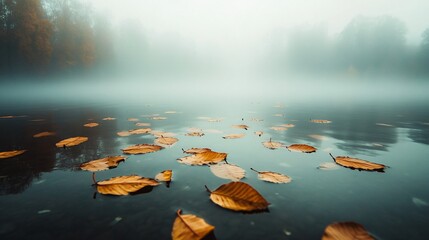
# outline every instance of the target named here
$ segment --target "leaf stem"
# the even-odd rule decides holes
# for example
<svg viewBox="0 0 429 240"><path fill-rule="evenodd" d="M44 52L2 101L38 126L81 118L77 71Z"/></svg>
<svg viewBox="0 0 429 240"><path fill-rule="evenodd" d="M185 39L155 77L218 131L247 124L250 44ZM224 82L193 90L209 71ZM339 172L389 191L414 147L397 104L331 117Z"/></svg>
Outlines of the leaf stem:
<svg viewBox="0 0 429 240"><path fill-rule="evenodd" d="M330 152L329 154L334 161L335 162L336 162L336 158L334 157L333 156Z"/></svg>
<svg viewBox="0 0 429 240"><path fill-rule="evenodd" d="M95 172L93 172L92 175L92 179L94 184L97 185L97 182L95 178Z"/></svg>
<svg viewBox="0 0 429 240"><path fill-rule="evenodd" d="M206 190L210 193L212 193L210 189L205 185Z"/></svg>
<svg viewBox="0 0 429 240"><path fill-rule="evenodd" d="M249 168L252 170L258 173L259 175L260 172L252 168Z"/></svg>

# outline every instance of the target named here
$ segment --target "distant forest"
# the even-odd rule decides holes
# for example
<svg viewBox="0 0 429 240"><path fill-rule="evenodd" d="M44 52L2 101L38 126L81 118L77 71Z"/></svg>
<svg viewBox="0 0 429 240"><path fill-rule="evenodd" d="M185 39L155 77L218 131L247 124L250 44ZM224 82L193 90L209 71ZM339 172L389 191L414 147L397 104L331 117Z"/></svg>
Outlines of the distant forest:
<svg viewBox="0 0 429 240"><path fill-rule="evenodd" d="M95 12L87 3L77 0L0 0L0 76L20 75L43 76L54 74L67 74L108 71L120 69L128 72L137 71L163 71L166 65L172 70L186 69L203 69L195 66L213 63L215 58L208 57L180 43L181 39L168 39L162 43L148 44L147 39L139 22L133 21L123 22L114 32L110 19ZM351 75L380 74L399 74L420 77L429 75L429 28L422 33L421 43L412 46L406 42L406 26L401 20L390 16L371 17L357 16L351 20L335 38L330 37L322 27L298 28L294 31L275 36L263 43L267 46L267 53L260 57L260 65L267 69L280 72L345 73Z"/></svg>

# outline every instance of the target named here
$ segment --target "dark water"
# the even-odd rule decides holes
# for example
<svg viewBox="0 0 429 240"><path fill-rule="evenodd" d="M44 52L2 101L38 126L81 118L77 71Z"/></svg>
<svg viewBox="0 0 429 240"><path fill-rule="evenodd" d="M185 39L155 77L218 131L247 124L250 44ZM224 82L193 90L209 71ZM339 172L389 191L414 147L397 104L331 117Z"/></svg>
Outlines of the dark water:
<svg viewBox="0 0 429 240"><path fill-rule="evenodd" d="M3 102L0 115L14 115L19 117L0 120L0 152L15 149L29 149L25 154L13 158L0 160L0 239L169 239L176 210L180 208L186 213L196 214L214 226L217 239L320 239L327 224L337 221L353 221L363 224L368 231L379 239L426 239L429 234L429 176L429 114L426 101L399 104L375 103L322 104L316 101L305 104L282 102L283 108L274 101L246 101L242 104L223 103L225 104L189 102L182 104L175 100L117 104L81 102L43 105L18 104ZM139 118L140 122L150 123L153 130L173 132L179 140L175 145L155 153L131 156L116 168L96 173L97 181L117 176L135 174L151 178L164 169L173 169L173 181L170 186L160 185L146 193L129 196L106 196L97 194L89 172L78 170L81 163L111 155L120 155L123 147L141 143L153 143L153 135L135 135L120 138L116 132L138 128L127 118ZM181 151L193 147L207 147L216 151L228 153L228 162L238 165L247 171L244 181L259 191L270 203L269 212L245 214L223 209L211 202L203 185L213 189L230 181L213 176L208 167L182 165L175 160L185 155ZM389 166L384 173L353 170L341 167L335 170L317 170L321 163L332 162L329 152L335 155L347 155L383 164ZM285 149L269 150L260 143L269 139L287 144L298 143L310 144L319 149L316 153L309 154L290 152ZM274 171L291 176L293 181L287 184L271 184L259 180L251 169ZM86 136L90 139L81 145L65 149L54 147L57 141L74 136ZM201 128L206 134L202 137L184 136L190 127ZM296 126L285 131L275 131L269 128L286 122ZM58 135L42 138L32 138L33 134L43 131L55 131ZM232 133L246 133L243 139L226 140L221 136ZM313 124L309 119L329 119L331 124ZM236 123L250 125L249 131L233 128ZM167 120L153 120L147 117L153 114L165 116ZM82 125L89 122L99 122L99 127L87 128ZM205 117L222 118L221 122L208 122ZM265 134L260 138L252 132L263 130ZM102 121L103 117L115 117L116 121ZM324 137L317 139L309 135L319 135ZM253 117L264 121L252 121Z"/></svg>

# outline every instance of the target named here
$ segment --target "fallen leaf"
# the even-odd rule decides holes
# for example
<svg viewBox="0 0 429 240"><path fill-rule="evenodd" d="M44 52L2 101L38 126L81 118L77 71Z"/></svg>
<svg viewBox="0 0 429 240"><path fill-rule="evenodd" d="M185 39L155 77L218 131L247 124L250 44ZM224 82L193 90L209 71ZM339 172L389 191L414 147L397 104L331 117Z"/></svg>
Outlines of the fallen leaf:
<svg viewBox="0 0 429 240"><path fill-rule="evenodd" d="M322 240L370 240L374 239L365 229L361 224L353 222L336 222L338 223L333 223L327 226L322 237Z"/></svg>
<svg viewBox="0 0 429 240"><path fill-rule="evenodd" d="M316 119L312 119L311 122L315 123L326 124L331 123L331 121L330 120Z"/></svg>
<svg viewBox="0 0 429 240"><path fill-rule="evenodd" d="M150 118L153 120L165 120L168 118L166 117L155 116Z"/></svg>
<svg viewBox="0 0 429 240"><path fill-rule="evenodd" d="M17 116L7 115L5 116L0 116L0 119L9 119L14 118Z"/></svg>
<svg viewBox="0 0 429 240"><path fill-rule="evenodd" d="M101 120L109 121L116 120L116 118L108 117L104 118Z"/></svg>
<svg viewBox="0 0 429 240"><path fill-rule="evenodd" d="M283 127L288 128L296 127L295 126L294 124L293 124L282 124L277 126Z"/></svg>
<svg viewBox="0 0 429 240"><path fill-rule="evenodd" d="M210 193L210 199L216 204L224 208L229 209L235 211L243 211L248 212L266 210L269 204L258 191L246 183L242 182L230 182L230 183L222 185L212 192L206 187L206 188Z"/></svg>
<svg viewBox="0 0 429 240"><path fill-rule="evenodd" d="M184 135L189 136L200 137L204 136L204 133L203 132L189 132Z"/></svg>
<svg viewBox="0 0 429 240"><path fill-rule="evenodd" d="M83 126L93 128L91 127L95 127L99 125L98 123L92 122L93 123L88 123L83 125Z"/></svg>
<svg viewBox="0 0 429 240"><path fill-rule="evenodd" d="M172 137L177 135L175 133L160 131L154 131L156 130L149 132L156 137L162 137L160 136L167 137Z"/></svg>
<svg viewBox="0 0 429 240"><path fill-rule="evenodd" d="M85 137L77 136L79 137L74 137L65 139L57 143L56 144L57 147L68 147L75 146L87 141L88 139L89 138Z"/></svg>
<svg viewBox="0 0 429 240"><path fill-rule="evenodd" d="M117 135L124 137L125 136L141 134L147 134L151 132L153 130L149 128L139 128L141 129L136 129L125 131L117 132Z"/></svg>
<svg viewBox="0 0 429 240"><path fill-rule="evenodd" d="M309 145L303 144L293 144L291 145L286 147L288 150L293 151L301 152L306 153L311 153L316 152L317 149L316 148Z"/></svg>
<svg viewBox="0 0 429 240"><path fill-rule="evenodd" d="M280 148L284 147L284 144L280 142L271 141L271 138L269 141L263 142L262 143L265 147L273 150L274 149Z"/></svg>
<svg viewBox="0 0 429 240"><path fill-rule="evenodd" d="M8 151L0 152L0 159L2 159L14 157L22 154L28 150L11 150L13 151Z"/></svg>
<svg viewBox="0 0 429 240"><path fill-rule="evenodd" d="M333 157L330 153L330 155L336 163L344 167L354 169L372 171L383 171L386 166L382 164L370 162L368 161L356 158L352 158L347 156L341 156Z"/></svg>
<svg viewBox="0 0 429 240"><path fill-rule="evenodd" d="M245 125L234 125L231 127L242 129L248 130L249 126Z"/></svg>
<svg viewBox="0 0 429 240"><path fill-rule="evenodd" d="M182 149L183 152L189 154L195 154L209 151L213 151L211 149L207 148L190 148L192 149L184 150Z"/></svg>
<svg viewBox="0 0 429 240"><path fill-rule="evenodd" d="M178 159L178 162L181 163L189 165L199 165L212 164L220 162L226 159L227 155L226 153L222 153L216 152L209 150L211 151L206 151L200 152L190 156L183 157Z"/></svg>
<svg viewBox="0 0 429 240"><path fill-rule="evenodd" d="M107 157L87 162L80 165L80 169L93 172L106 170L117 167L118 166L120 162L125 161L126 157L122 156L109 156Z"/></svg>
<svg viewBox="0 0 429 240"><path fill-rule="evenodd" d="M170 182L172 178L172 170L165 170L159 173L155 176L155 179L159 181Z"/></svg>
<svg viewBox="0 0 429 240"><path fill-rule="evenodd" d="M259 136L259 137L263 135L263 131L256 131L255 134Z"/></svg>
<svg viewBox="0 0 429 240"><path fill-rule="evenodd" d="M330 162L324 162L326 163L322 163L316 168L323 170L334 170L339 168L337 164Z"/></svg>
<svg viewBox="0 0 429 240"><path fill-rule="evenodd" d="M120 131L122 132L117 132L117 135L123 137L129 136L132 134L128 131Z"/></svg>
<svg viewBox="0 0 429 240"><path fill-rule="evenodd" d="M180 141L176 138L168 137L164 137L162 136L157 138L156 138L154 143L160 145L170 146L174 144L178 141Z"/></svg>
<svg viewBox="0 0 429 240"><path fill-rule="evenodd" d="M220 163L215 165L211 165L210 168L211 172L218 177L225 179L229 179L233 181L240 181L240 179L244 178L245 174L245 170L236 165L227 163Z"/></svg>
<svg viewBox="0 0 429 240"><path fill-rule="evenodd" d="M241 138L245 136L245 134L229 134L224 136L221 138L228 139L236 139Z"/></svg>
<svg viewBox="0 0 429 240"><path fill-rule="evenodd" d="M137 118L128 118L127 120L132 122L136 122L140 120Z"/></svg>
<svg viewBox="0 0 429 240"><path fill-rule="evenodd" d="M43 137L52 136L56 134L55 132L41 132L39 133L36 134L32 136L35 138L38 138Z"/></svg>
<svg viewBox="0 0 429 240"><path fill-rule="evenodd" d="M292 178L286 175L281 174L279 173L268 171L258 171L252 168L250 169L258 173L258 178L261 180L273 183L288 183L292 181Z"/></svg>
<svg viewBox="0 0 429 240"><path fill-rule="evenodd" d="M134 175L129 176L124 176L114 177L108 180L97 182L97 191L102 194L117 195L128 195L129 193L133 193L147 186L155 186L159 185L159 182L155 180L150 178L145 178L140 176Z"/></svg>
<svg viewBox="0 0 429 240"><path fill-rule="evenodd" d="M164 148L161 146L150 144L135 144L137 145L130 146L122 150L124 154L143 154L155 152L160 150Z"/></svg>
<svg viewBox="0 0 429 240"><path fill-rule="evenodd" d="M276 126L269 128L276 131L283 131L288 130L288 128L279 126Z"/></svg>
<svg viewBox="0 0 429 240"><path fill-rule="evenodd" d="M143 123L139 122L134 125L141 127L147 127L152 125L149 123Z"/></svg>
<svg viewBox="0 0 429 240"><path fill-rule="evenodd" d="M215 227L205 222L205 220L194 215L188 214L182 216L180 208L177 212L177 216L174 222L171 235L173 240L198 240L202 239L213 231Z"/></svg>

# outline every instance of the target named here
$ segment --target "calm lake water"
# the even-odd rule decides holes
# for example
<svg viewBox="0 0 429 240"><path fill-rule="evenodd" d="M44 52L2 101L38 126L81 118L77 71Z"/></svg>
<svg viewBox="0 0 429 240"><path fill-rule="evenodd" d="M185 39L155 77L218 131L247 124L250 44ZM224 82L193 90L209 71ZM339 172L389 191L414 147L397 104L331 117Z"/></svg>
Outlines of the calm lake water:
<svg viewBox="0 0 429 240"><path fill-rule="evenodd" d="M0 120L0 151L27 149L25 154L0 161L0 239L169 239L176 210L182 208L185 214L195 214L216 227L214 233L218 239L320 239L326 226L337 221L354 221L362 224L377 239L427 239L429 218L429 118L428 103L424 101L397 103L350 102L346 104L322 103L316 100L298 104L286 101L246 101L230 103L202 103L197 100L181 103L178 98L163 101L135 101L131 103L83 102L48 104L10 103L2 101L0 116L13 115L18 117ZM179 142L158 152L142 155L131 155L116 168L95 173L98 181L117 176L135 174L152 178L164 169L173 169L173 180L169 188L162 184L145 193L127 196L109 196L97 194L90 173L79 169L81 163L111 155L122 155L121 148L140 143L153 143L154 137L150 134L119 137L116 132L138 128L129 118L138 118L139 122L150 123L152 129L175 133ZM213 190L229 181L215 176L207 166L189 166L178 163L176 159L185 156L181 149L207 147L215 151L228 153L228 161L246 170L246 177L242 180L255 188L270 202L269 212L246 214L226 210L212 203L204 185ZM333 170L321 170L317 168L321 163L332 162L328 152L335 156L346 155L388 165L384 173L353 170L341 167ZM269 150L260 143L270 139L288 144L305 143L318 148L317 152L310 154L291 152L286 149ZM250 168L282 173L294 178L289 184L274 184L260 181ZM87 136L90 140L77 146L66 149L54 147L56 142L73 136ZM199 128L206 134L202 137L185 136L189 128ZM33 139L33 135L43 131L54 131L57 135ZM281 124L293 124L296 126L283 131L275 131L270 128ZM242 139L222 139L223 134L246 133ZM326 124L312 123L309 119L326 119L333 122ZM89 128L82 126L89 122L98 122L99 127ZM248 124L249 130L233 128L235 124ZM150 119L156 114L167 118L163 120ZM207 118L218 118L220 122L209 122ZM258 130L265 133L260 137L253 133ZM112 121L102 121L106 117L117 118Z"/></svg>

